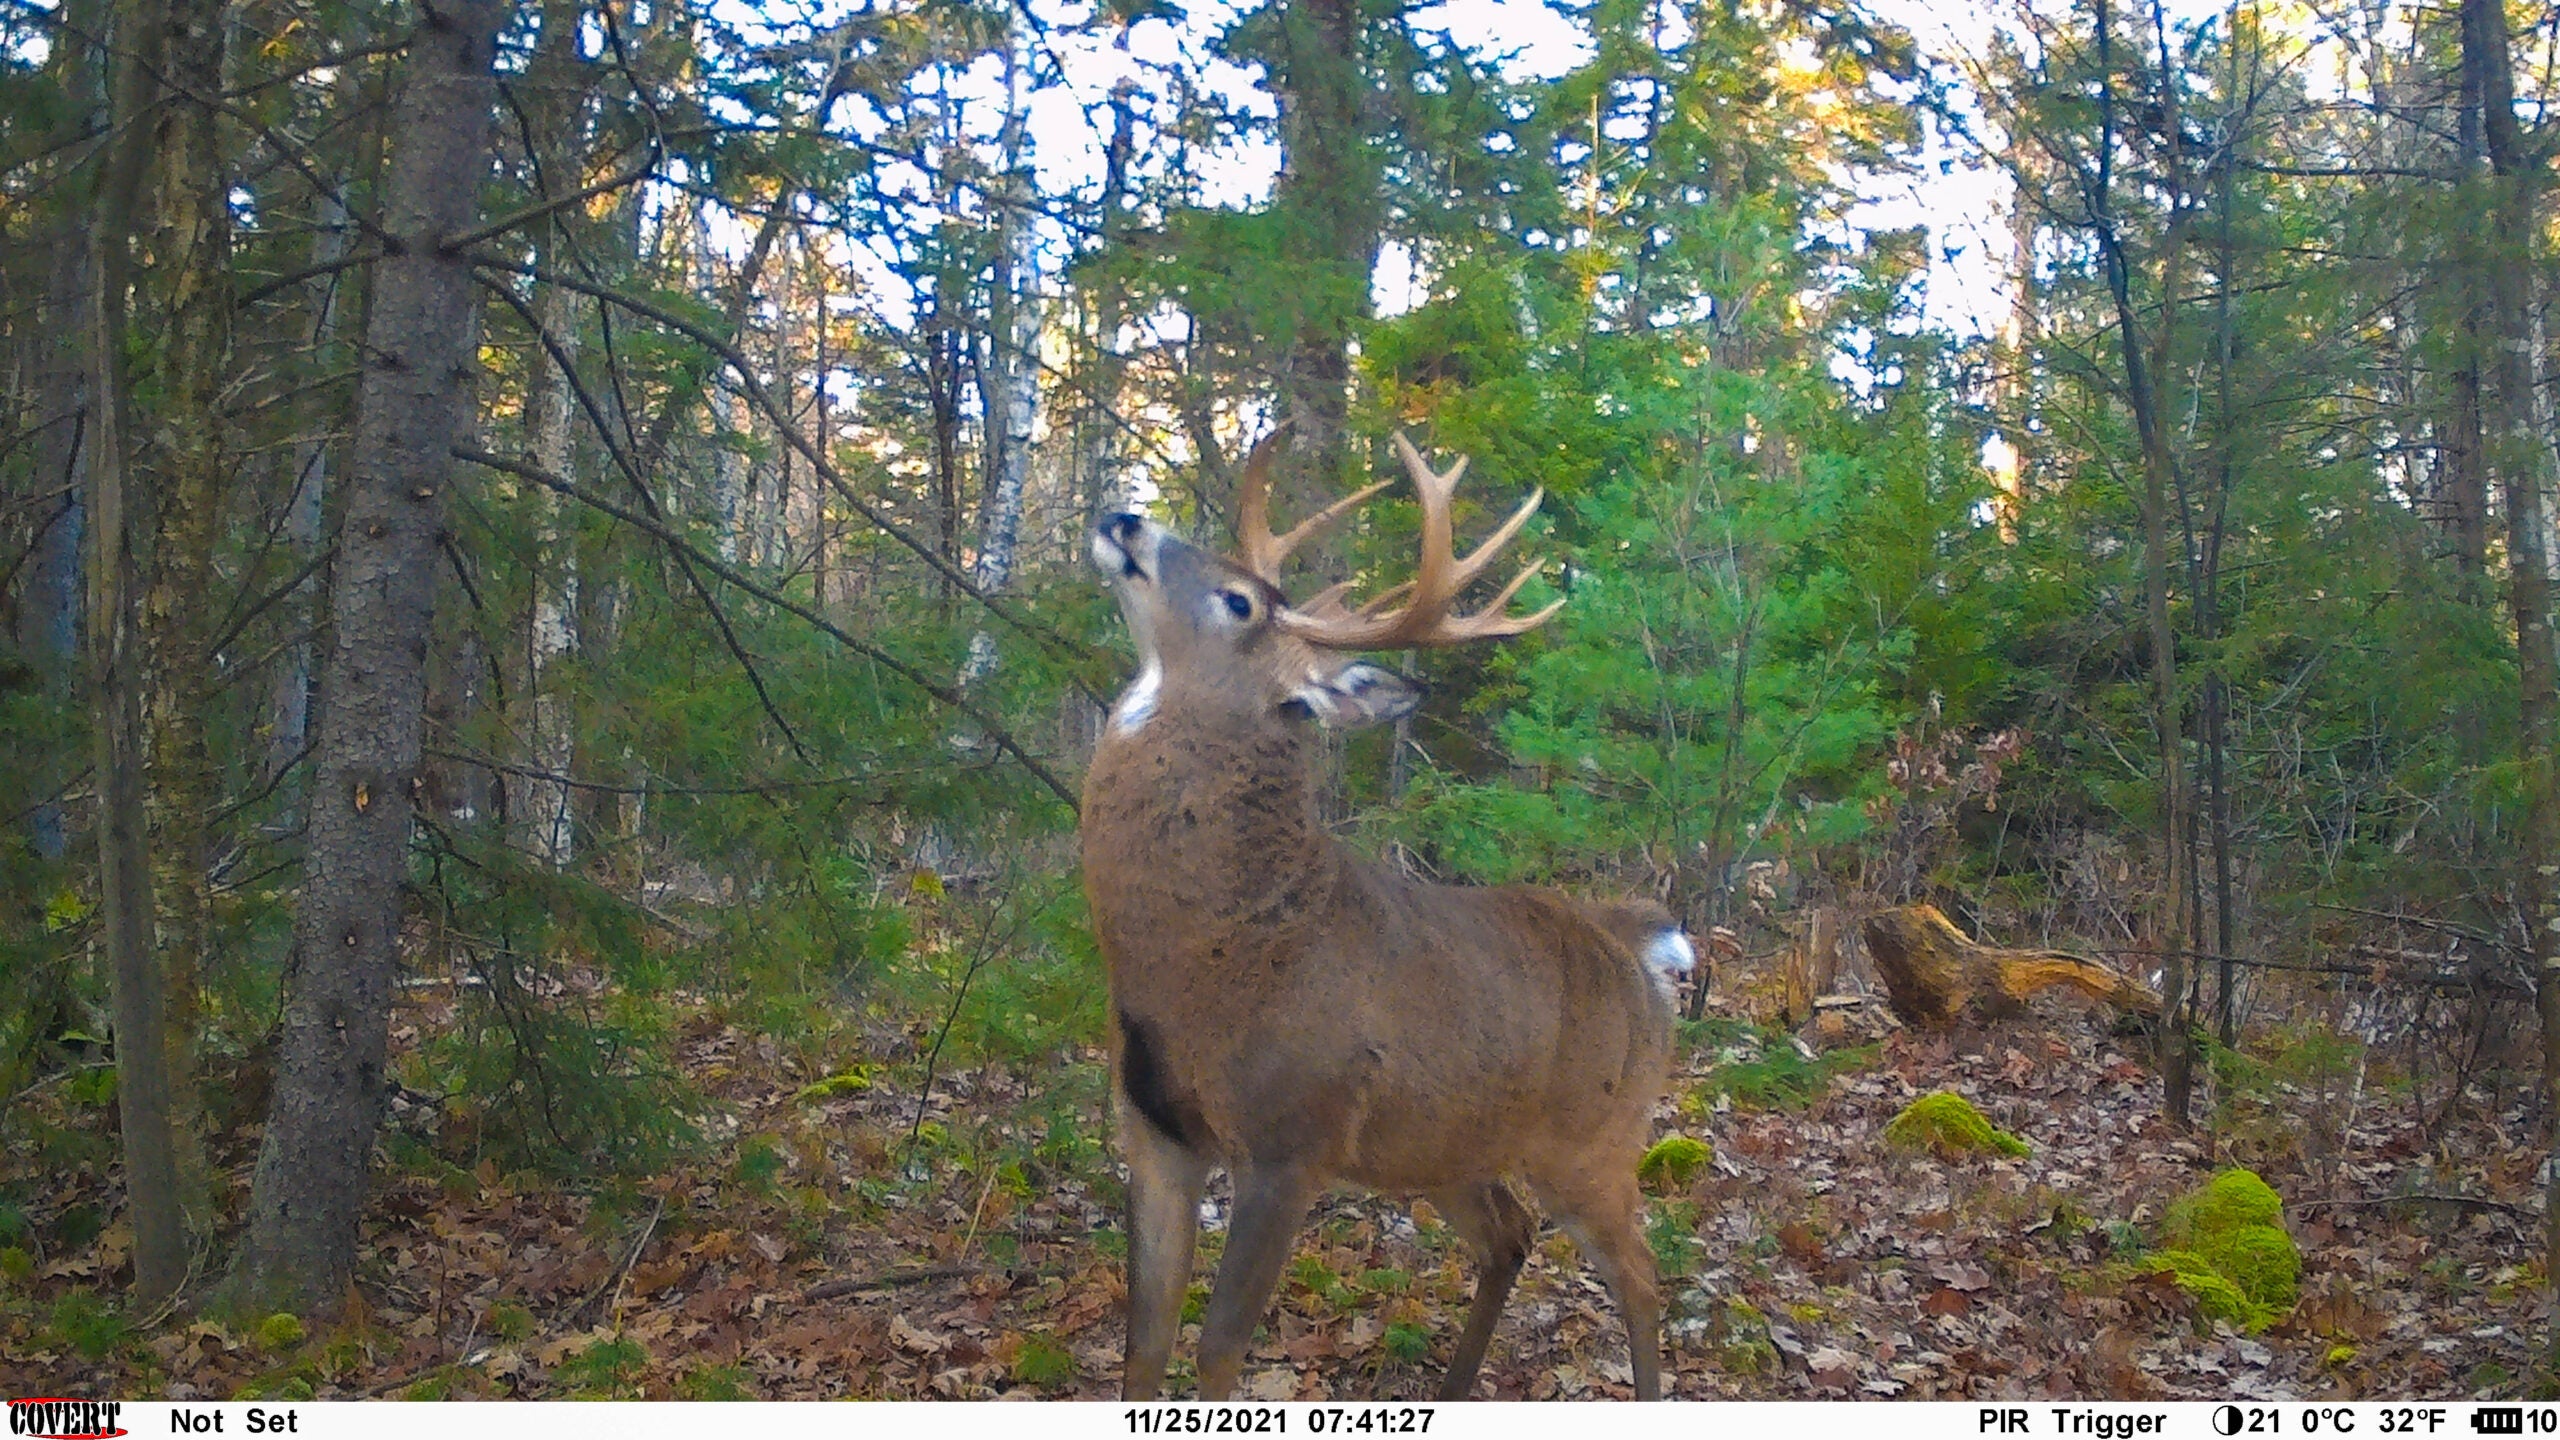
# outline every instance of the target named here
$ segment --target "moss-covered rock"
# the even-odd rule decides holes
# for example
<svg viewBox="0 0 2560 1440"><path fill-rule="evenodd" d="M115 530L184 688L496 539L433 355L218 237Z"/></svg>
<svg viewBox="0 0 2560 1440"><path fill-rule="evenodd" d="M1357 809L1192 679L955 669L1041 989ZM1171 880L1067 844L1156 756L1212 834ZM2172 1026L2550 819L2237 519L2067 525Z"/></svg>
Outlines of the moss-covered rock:
<svg viewBox="0 0 2560 1440"><path fill-rule="evenodd" d="M1970 1102L1950 1092L1940 1091L1919 1097L1897 1114L1888 1124L1885 1132L1888 1142L1909 1149L1927 1148L1947 1157L1967 1153L1995 1153L2012 1156L2026 1156L2030 1148L2021 1138L1992 1126Z"/></svg>
<svg viewBox="0 0 2560 1440"><path fill-rule="evenodd" d="M260 1347L271 1352L285 1351L301 1344L306 1337L306 1327L295 1314L280 1312L268 1316L257 1326L256 1337Z"/></svg>
<svg viewBox="0 0 2560 1440"><path fill-rule="evenodd" d="M2250 1298L2278 1313L2290 1310L2299 1298L2301 1254L2287 1232L2276 1226L2251 1226L2232 1233L2207 1254Z"/></svg>
<svg viewBox="0 0 2560 1440"><path fill-rule="evenodd" d="M2151 1268L2175 1271L2180 1287L2197 1296L2203 1315L2231 1320L2249 1330L2262 1329L2290 1310L2299 1298L2300 1252L2282 1225L2282 1199L2262 1178L2245 1168L2218 1172L2198 1191L2171 1204L2164 1227L2168 1247L2146 1259ZM2235 1314L2218 1291L2208 1296L2216 1279L2238 1296L2247 1308Z"/></svg>
<svg viewBox="0 0 2560 1440"><path fill-rule="evenodd" d="M2152 1273L2171 1274L2179 1288L2194 1297L2200 1317L2227 1321L2251 1333L2262 1329L2276 1317L2266 1307L2256 1304L2203 1256L2190 1250L2168 1249L2145 1256L2144 1268Z"/></svg>
<svg viewBox="0 0 2560 1440"><path fill-rule="evenodd" d="M2172 1203L2166 1223L2173 1239L2233 1231L2250 1226L2281 1225L2282 1199L2260 1176L2242 1167L2217 1172L2200 1191Z"/></svg>
<svg viewBox="0 0 2560 1440"><path fill-rule="evenodd" d="M1671 1135L1657 1142L1645 1152L1638 1164L1638 1181L1648 1189L1668 1193L1686 1190L1712 1157L1712 1150L1706 1143L1684 1135Z"/></svg>

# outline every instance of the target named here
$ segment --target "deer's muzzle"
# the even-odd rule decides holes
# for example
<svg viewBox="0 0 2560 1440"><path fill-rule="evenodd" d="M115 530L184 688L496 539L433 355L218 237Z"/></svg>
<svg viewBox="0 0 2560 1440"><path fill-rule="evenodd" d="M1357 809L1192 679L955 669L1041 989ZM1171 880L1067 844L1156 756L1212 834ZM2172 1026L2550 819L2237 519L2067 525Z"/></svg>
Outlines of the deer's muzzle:
<svg viewBox="0 0 2560 1440"><path fill-rule="evenodd" d="M1165 532L1161 527L1134 513L1120 512L1105 516L1097 526L1091 541L1091 556L1098 571L1113 581L1152 579L1159 571L1154 559L1158 545Z"/></svg>

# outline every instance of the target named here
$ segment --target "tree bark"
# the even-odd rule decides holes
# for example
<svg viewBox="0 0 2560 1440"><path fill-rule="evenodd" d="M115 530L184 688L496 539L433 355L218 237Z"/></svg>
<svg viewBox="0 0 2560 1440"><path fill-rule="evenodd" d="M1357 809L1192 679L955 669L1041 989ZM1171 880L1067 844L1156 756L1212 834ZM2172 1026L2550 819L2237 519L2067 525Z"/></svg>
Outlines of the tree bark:
<svg viewBox="0 0 2560 1440"><path fill-rule="evenodd" d="M573 706L556 671L577 649L578 558L574 531L567 527L558 495L546 491L535 495L537 549L527 650L526 693L531 712L529 767L544 777L565 777L575 768ZM575 812L571 790L561 779L515 776L507 781L516 793L507 810L525 852L554 869L566 869L575 859ZM575 477L571 397L568 377L544 346L537 345L528 448L537 463L554 474ZM579 348L576 297L556 286L543 286L534 310L564 359L573 364Z"/></svg>
<svg viewBox="0 0 2560 1440"><path fill-rule="evenodd" d="M1986 945L1966 936L1934 906L1923 903L1880 912L1862 921L1861 932L1896 1014L1915 1028L1934 1030L1993 1023L2012 1015L2030 996L2062 987L2128 1011L2158 1012L2162 1000L2139 981L2093 959L2055 950L2025 950Z"/></svg>
<svg viewBox="0 0 2560 1440"><path fill-rule="evenodd" d="M68 703L78 686L85 584L87 467L96 423L90 392L92 365L86 349L93 287L89 172L74 172L60 186L50 237L52 245L31 358L37 405L33 442L34 548L28 562L28 583L18 608L19 642L55 699ZM84 37L97 34L100 22L96 0L75 0L63 13L67 23L53 35L53 63L68 101L53 142L67 149L86 133L108 129L92 54ZM29 815L29 842L40 859L62 861L70 850L64 805L46 800Z"/></svg>
<svg viewBox="0 0 2560 1440"><path fill-rule="evenodd" d="M546 491L533 495L537 547L524 680L531 735L526 767L539 775L509 777L508 815L522 850L553 869L566 869L576 859L576 807L571 789L560 779L576 770L574 707L556 672L578 650L579 557L574 529L565 524L559 496ZM527 157L541 197L568 193L584 179L588 153L590 86L579 50L580 0L547 0L519 101L531 114L535 151ZM537 282L533 309L542 330L531 358L533 378L527 402L528 450L551 473L576 477L571 379L562 366L576 364L581 347L580 298L559 286ZM546 268L565 263L569 233L569 213L549 216L535 231L536 262Z"/></svg>
<svg viewBox="0 0 2560 1440"><path fill-rule="evenodd" d="M1017 17L1008 40L1006 70L1008 97L1002 140L1006 171L1002 194L988 320L976 365L984 411L986 488L972 578L986 593L999 593L1008 587L1015 565L1038 401L1037 261L1031 211L1031 182L1023 157L1027 105L1022 83L1022 38ZM993 634L983 627L974 631L959 682L965 688L994 670L998 656Z"/></svg>
<svg viewBox="0 0 2560 1440"><path fill-rule="evenodd" d="M214 942L212 889L213 819L221 803L221 782L206 726L218 694L207 598L218 591L217 557L236 458L228 453L219 403L230 361L231 304L229 178L221 152L217 112L201 98L221 93L229 23L224 0L171 0L163 13L170 88L152 129L153 202L147 299L158 334L151 446L142 448L158 529L142 603L148 670L144 707L159 949L179 1185L191 1227L203 1233L213 1226L197 1070L198 993Z"/></svg>
<svg viewBox="0 0 2560 1440"><path fill-rule="evenodd" d="M299 761L307 743L313 690L313 645L308 637L294 640L277 670L269 703L270 726L263 779L274 780ZM297 563L310 563L324 545L331 447L324 437L298 443L291 458L292 478L284 528ZM313 333L314 351L324 365L339 355L342 276L330 273L319 279ZM337 194L321 197L312 249L313 266L335 266L346 254L350 219ZM317 590L310 581L297 594Z"/></svg>
<svg viewBox="0 0 2560 1440"><path fill-rule="evenodd" d="M2462 0L2464 89L2477 85L2490 175L2473 181L2487 189L2477 296L2486 301L2488 398L2483 435L2492 470L2498 476L2507 529L2508 595L2518 644L2519 697L2517 751L2526 804L2519 860L2519 904L2536 956L2546 1114L2560 1114L2560 928L2560 784L2553 754L2555 711L2560 711L2560 663L2556 663L2549 621L2549 559L2542 526L2547 451L2537 434L2533 392L2531 267L2538 259L2533 238L2544 158L2522 132L2515 115L2508 21L2501 0ZM2546 1263L2560 1262L2560 1209L2551 1209L2546 1224ZM2548 1200L2560 1201L2560 1166L2550 1171ZM2560 1326L2554 1326L2553 1360L2560 1363ZM2547 1271L2560 1286L2560 1269Z"/></svg>
<svg viewBox="0 0 2560 1440"><path fill-rule="evenodd" d="M2236 978L2233 960L2235 912L2227 757L2228 684L2218 647L2222 623L2220 569L2232 497L2243 468L2232 379L2237 341L2233 301L2241 252L2234 233L2236 157L2220 166L2216 188L2216 417L2218 468L2211 512L2201 546L2190 546L2197 630L2215 664L2204 675L2201 722L2209 798L2203 810L2212 854L2217 971L2215 995L2217 1039L2227 1048L2236 1044ZM2240 35L2244 32L2236 4L2226 14L2225 34L2234 37L2228 47L2225 95L2242 95ZM2235 134L2228 143L2236 149L2246 136Z"/></svg>
<svg viewBox="0 0 2560 1440"><path fill-rule="evenodd" d="M2437 493L2443 517L2452 529L2459 589L2468 601L2487 603L2488 467L2483 433L2481 303L2468 253L2481 237L2458 233L2452 238L2459 258L2449 269L2458 316L2445 416L2441 420ZM2459 84L2455 158L2464 180L2471 180L2484 157L2481 79L2466 46Z"/></svg>
<svg viewBox="0 0 2560 1440"><path fill-rule="evenodd" d="M151 655L141 622L128 386L125 371L133 238L153 138L148 121L163 99L166 9L146 2L119 18L114 108L117 138L107 149L90 233L96 249L88 316L90 391L96 434L87 474L92 550L89 560L88 624L95 758L99 782L101 932L109 968L116 1039L119 1113L137 1297L147 1305L169 1297L185 1282L186 1249L173 1128L164 978L153 942L155 914L146 782L149 760L144 698Z"/></svg>
<svg viewBox="0 0 2560 1440"><path fill-rule="evenodd" d="M1277 31L1268 59L1281 97L1280 128L1285 167L1275 187L1274 205L1289 225L1287 243L1298 253L1298 317L1285 364L1283 391L1297 464L1280 466L1279 485L1292 512L1307 515L1334 498L1349 463L1350 342L1356 328L1371 312L1371 281L1380 249L1384 213L1377 164L1368 145L1370 127L1361 49L1364 17L1361 0L1282 0L1274 6ZM1330 551L1339 538L1310 548L1310 558Z"/></svg>
<svg viewBox="0 0 2560 1440"><path fill-rule="evenodd" d="M469 427L478 297L466 259L440 250L440 239L469 225L490 160L494 38L506 11L504 0L425 0L394 118L381 224L393 239L377 269L348 475L346 520L330 589L333 632L323 665L306 862L272 1106L254 1178L247 1234L233 1279L239 1303L328 1311L343 1294L353 1266L370 1153L382 1101L388 1017L397 974L413 785L420 774L425 668L451 449Z"/></svg>
<svg viewBox="0 0 2560 1440"><path fill-rule="evenodd" d="M2163 889L2158 938L2163 961L2162 993L2166 1010L2161 1037L2165 1109L2182 1126L2189 1120L2192 1080L2186 1008L2189 996L2187 901L2193 889L2183 729L2174 633L2169 606L2168 497L2177 484L2176 461L2164 414L2165 384L2174 336L2185 220L2174 71L2163 65L2161 95L2173 215L2162 241L2161 319L2147 356L2130 291L2130 267L2111 207L2112 160L2117 138L2109 2L2100 0L2095 13L2097 63L2101 71L2101 132L2094 214L2108 288L2116 312L2127 395L2142 453L2146 612L2152 656L2153 706L2160 776ZM2153 17L2166 55L2165 29L2154 0Z"/></svg>

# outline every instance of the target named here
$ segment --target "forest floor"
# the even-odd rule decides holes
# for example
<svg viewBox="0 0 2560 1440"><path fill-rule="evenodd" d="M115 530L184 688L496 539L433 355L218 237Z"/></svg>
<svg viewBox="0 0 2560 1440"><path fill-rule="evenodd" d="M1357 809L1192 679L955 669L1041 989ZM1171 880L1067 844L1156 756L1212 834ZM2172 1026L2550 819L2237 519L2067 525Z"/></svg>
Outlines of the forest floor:
<svg viewBox="0 0 2560 1440"><path fill-rule="evenodd" d="M2550 1317L2541 1298L2534 1120L2474 1093L2450 1121L2432 1118L2360 1052L2309 1032L2266 1038L2260 1063L2224 1064L2194 1133L2169 1128L2142 1041L2114 1034L2103 1015L2041 1008L1992 1034L1954 1042L1902 1033L1810 1063L1785 1036L1727 1018L1692 1027L1661 1127L1709 1141L1715 1156L1683 1194L1652 1200L1656 1249L1670 1263L1669 1386L1681 1398L2435 1397L2516 1393ZM347 1317L327 1327L122 1315L127 1248L107 1144L66 1160L61 1134L105 1131L111 1110L61 1084L21 1100L46 1116L12 1128L0 1172L20 1237L0 1254L0 1380L7 1393L194 1397L1108 1397L1117 1386L1121 1249L1098 1053L1071 1055L1029 1080L997 1066L949 1068L920 1101L921 1063L879 1064L827 1078L704 1004L681 1026L680 1064L710 1104L696 1158L639 1183L570 1183L451 1163L416 1145L380 1175ZM1321 1203L1247 1369L1257 1399L1429 1395L1465 1307L1472 1267L1429 1211L1347 1193ZM2238 1162L2276 1186L2304 1258L2301 1305L2256 1336L2201 1321L2188 1294L2136 1267L2170 1201ZM1547 1231L1491 1345L1480 1396L1585 1398L1626 1393L1627 1355L1612 1305L1565 1238ZM1889 1148L1882 1129L1916 1094L1956 1090L2032 1146L2026 1157L1937 1158ZM413 990L397 1028L405 1046L450 1020L451 994ZM251 1157L245 1133L218 1151L235 1206ZM1183 1388L1196 1326L1186 1326L1174 1380ZM394 1128L437 1123L395 1105Z"/></svg>

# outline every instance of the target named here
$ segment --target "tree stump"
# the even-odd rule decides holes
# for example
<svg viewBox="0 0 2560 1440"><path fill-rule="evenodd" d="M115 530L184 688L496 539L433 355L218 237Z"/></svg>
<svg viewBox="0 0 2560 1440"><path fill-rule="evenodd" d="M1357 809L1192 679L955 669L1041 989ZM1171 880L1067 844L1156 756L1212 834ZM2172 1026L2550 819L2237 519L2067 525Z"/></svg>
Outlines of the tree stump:
<svg viewBox="0 0 2560 1440"><path fill-rule="evenodd" d="M2160 998L2139 981L2097 961L2059 951L2007 949L1983 945L1969 938L1932 905L1920 904L1879 913L1863 921L1862 934L1896 1014L1915 1028L1944 1030L1962 1021L1982 1022L2010 1012L2031 995L2059 985L2117 1007L2158 1013Z"/></svg>

